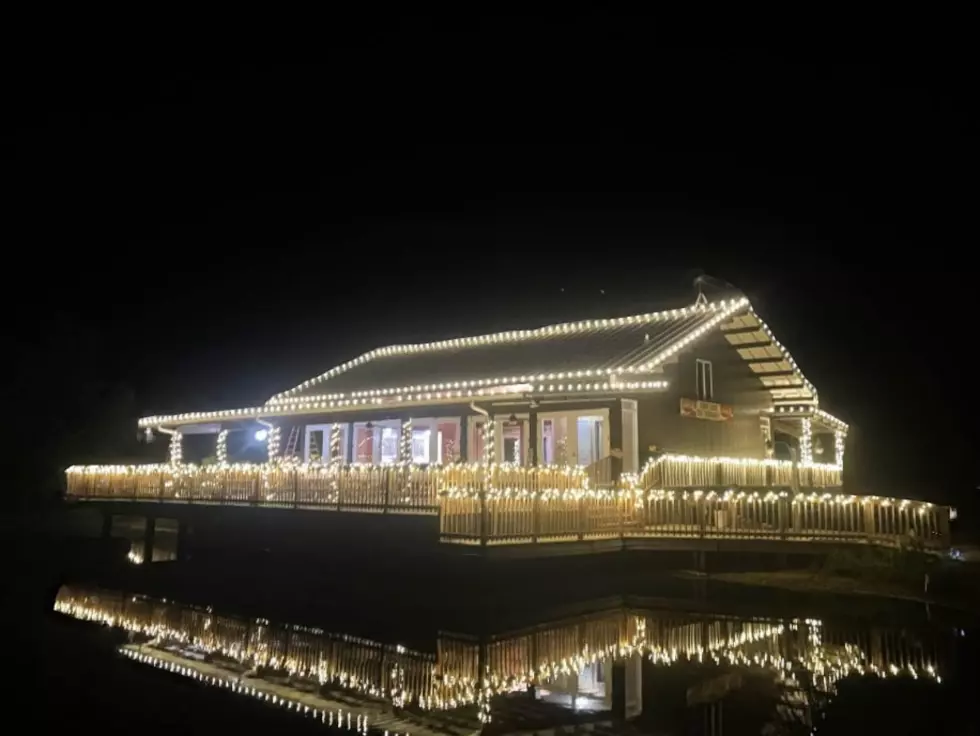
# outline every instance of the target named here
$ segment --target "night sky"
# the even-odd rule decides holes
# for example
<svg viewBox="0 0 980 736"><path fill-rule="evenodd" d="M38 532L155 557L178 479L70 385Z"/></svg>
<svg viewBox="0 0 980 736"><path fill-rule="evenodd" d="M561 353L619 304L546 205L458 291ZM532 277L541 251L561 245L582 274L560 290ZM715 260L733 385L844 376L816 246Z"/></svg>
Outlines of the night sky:
<svg viewBox="0 0 980 736"><path fill-rule="evenodd" d="M675 306L694 300L693 278L703 272L741 288L819 389L822 406L853 424L857 475L867 490L969 504L977 487L975 207L976 129L961 58L879 55L874 64L750 51L657 50L629 23L608 34L578 22L525 29L503 44L493 26L477 26L450 39L425 25L333 37L319 67L245 66L188 58L162 63L140 58L51 57L6 91L18 111L4 137L7 181L7 326L13 335L5 432L23 470L17 490L26 498L53 493L66 463L147 458L166 449L135 442L138 415L252 405L371 347ZM549 51L530 49L546 29Z"/></svg>

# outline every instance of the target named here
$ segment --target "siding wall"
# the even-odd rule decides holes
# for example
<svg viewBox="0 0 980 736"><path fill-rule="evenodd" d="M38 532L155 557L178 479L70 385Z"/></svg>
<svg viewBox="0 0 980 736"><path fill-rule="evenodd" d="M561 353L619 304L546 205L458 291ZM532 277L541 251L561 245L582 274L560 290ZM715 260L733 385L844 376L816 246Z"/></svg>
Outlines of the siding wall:
<svg viewBox="0 0 980 736"><path fill-rule="evenodd" d="M637 396L640 458L641 466L650 454L649 445L655 445L663 450L687 454L763 458L765 451L760 425L760 414L772 406L771 397L747 365L719 332L714 332L680 355L678 362L665 367L665 377L671 385L664 394ZM714 401L734 406L734 419L719 422L682 417L680 413L680 398L697 399L695 362L697 358L711 360L713 365Z"/></svg>

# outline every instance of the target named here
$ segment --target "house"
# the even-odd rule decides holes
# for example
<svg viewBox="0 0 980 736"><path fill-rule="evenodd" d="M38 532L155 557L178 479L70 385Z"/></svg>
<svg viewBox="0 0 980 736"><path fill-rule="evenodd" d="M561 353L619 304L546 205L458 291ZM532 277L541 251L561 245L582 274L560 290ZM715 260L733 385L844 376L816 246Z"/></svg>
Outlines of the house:
<svg viewBox="0 0 980 736"><path fill-rule="evenodd" d="M592 477L609 482L623 473L638 473L652 457L725 458L764 461L771 458L830 469L835 481L819 485L840 485L847 425L820 408L818 391L742 295L653 313L590 320L420 344L384 346L352 359L275 396L260 407L142 418L140 428L170 433L173 459L182 460L181 440L185 434L213 433L218 462L236 462L227 452L228 432L243 431L266 442L269 461L315 464L385 466L403 463L420 466L501 463L524 467L557 466L585 468Z"/></svg>
<svg viewBox="0 0 980 736"><path fill-rule="evenodd" d="M176 530L178 548L187 528L198 528L197 539L237 539L223 524L246 517L260 536L279 546L296 542L300 555L327 538L333 543L377 545L384 540L420 549L431 543L541 549L540 544L563 543L565 549L619 548L637 544L701 550L723 544L761 544L772 550L849 543L900 546L912 539L939 550L948 547L950 509L929 503L841 492L847 425L820 407L818 391L743 295L653 313L604 318L419 344L381 347L332 368L254 407L143 418L138 423L145 432L170 435L168 463L130 466L77 466L67 469L68 498L102 502L105 534L113 514L144 513L146 533L134 541L134 552L150 559L157 518ZM269 525L254 518L255 508L355 513L310 519L302 513ZM188 436L212 449L213 460L199 463L183 446ZM305 524L315 543L283 531L285 523ZM257 462L243 462L242 449L261 453Z"/></svg>

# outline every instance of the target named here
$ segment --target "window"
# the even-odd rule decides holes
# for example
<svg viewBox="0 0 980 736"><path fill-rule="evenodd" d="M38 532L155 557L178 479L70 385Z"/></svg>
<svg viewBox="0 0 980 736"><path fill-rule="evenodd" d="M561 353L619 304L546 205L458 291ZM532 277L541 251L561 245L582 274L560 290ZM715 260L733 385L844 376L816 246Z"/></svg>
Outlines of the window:
<svg viewBox="0 0 980 736"><path fill-rule="evenodd" d="M412 463L427 464L431 462L430 457L430 444L432 432L430 428L412 428Z"/></svg>
<svg viewBox="0 0 980 736"><path fill-rule="evenodd" d="M518 465L523 465L523 456L524 440L523 436L524 422L517 420L513 421L507 420L502 422L502 426L500 430L502 441L502 457L498 458L498 462L506 462Z"/></svg>
<svg viewBox="0 0 980 736"><path fill-rule="evenodd" d="M437 424L437 463L450 463L458 461L460 453L459 448L460 423L459 419L450 419L446 420L439 420Z"/></svg>
<svg viewBox="0 0 980 736"><path fill-rule="evenodd" d="M543 415L539 414L539 454L542 464L590 466L610 453L608 428L609 416L608 410L602 409L586 413L577 411L556 412Z"/></svg>
<svg viewBox="0 0 980 736"><path fill-rule="evenodd" d="M710 360L696 359L696 385L697 399L704 401L713 401L714 396L713 389L713 366Z"/></svg>
<svg viewBox="0 0 980 736"><path fill-rule="evenodd" d="M397 420L383 420L385 421L356 423L353 426L353 458L356 463L373 464L384 464L397 463L400 459L401 422Z"/></svg>
<svg viewBox="0 0 980 736"><path fill-rule="evenodd" d="M399 459L400 427L382 427L381 433L380 464L388 464L397 463Z"/></svg>

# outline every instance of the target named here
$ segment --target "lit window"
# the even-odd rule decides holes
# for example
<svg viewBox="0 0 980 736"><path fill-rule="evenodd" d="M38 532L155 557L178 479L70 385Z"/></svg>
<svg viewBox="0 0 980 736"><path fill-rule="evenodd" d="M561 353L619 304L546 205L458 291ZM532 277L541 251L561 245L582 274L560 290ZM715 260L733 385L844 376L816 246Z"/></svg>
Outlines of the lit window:
<svg viewBox="0 0 980 736"><path fill-rule="evenodd" d="M412 434L412 463L428 464L430 461L430 449L431 429L413 429Z"/></svg>
<svg viewBox="0 0 980 736"><path fill-rule="evenodd" d="M712 401L714 396L713 391L713 366L710 360L696 359L696 384L697 400Z"/></svg>
<svg viewBox="0 0 980 736"><path fill-rule="evenodd" d="M399 459L399 444L400 434L399 430L391 427L383 427L381 437L381 464L397 463Z"/></svg>

